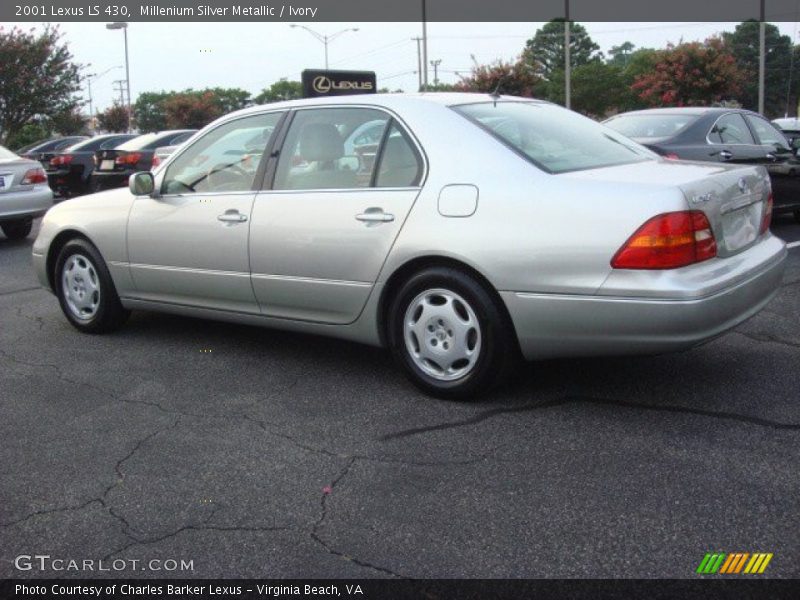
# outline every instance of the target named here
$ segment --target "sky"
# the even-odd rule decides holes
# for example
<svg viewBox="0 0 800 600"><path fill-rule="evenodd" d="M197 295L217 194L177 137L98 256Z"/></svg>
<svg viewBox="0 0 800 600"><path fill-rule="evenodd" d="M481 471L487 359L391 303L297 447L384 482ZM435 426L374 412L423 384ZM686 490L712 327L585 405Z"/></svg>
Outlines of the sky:
<svg viewBox="0 0 800 600"><path fill-rule="evenodd" d="M255 94L281 78L299 80L302 69L324 67L324 46L307 32L284 23L153 23L136 22L128 24L131 92L134 102L139 92L212 87L240 87ZM412 91L417 89L417 43L411 39L422 34L421 23L314 23L306 25L322 34L332 35L345 28L358 27L360 31L344 33L329 44L330 69L375 70L379 87ZM542 23L428 23L428 60L440 60L439 81L452 84L459 80L458 73L469 73L473 64L515 59ZM60 28L76 62L86 65L83 74L98 74L91 84L94 110L103 110L117 98L114 81L125 78L123 32L106 29L102 23L61 23ZM732 31L737 23L582 23L603 52L628 40L638 47L663 47L669 42L701 40L724 31ZM780 30L798 44L798 23L778 23ZM2 23L4 27L18 26L24 29L43 26L30 23ZM428 82L433 82L434 74L430 66ZM83 97L88 100L88 90L84 88Z"/></svg>

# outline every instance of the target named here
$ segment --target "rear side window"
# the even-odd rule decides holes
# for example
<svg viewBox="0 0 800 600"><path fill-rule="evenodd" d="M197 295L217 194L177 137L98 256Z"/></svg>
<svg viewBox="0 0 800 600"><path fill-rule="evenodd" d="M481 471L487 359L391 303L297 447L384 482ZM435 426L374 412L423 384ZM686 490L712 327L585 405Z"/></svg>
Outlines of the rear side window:
<svg viewBox="0 0 800 600"><path fill-rule="evenodd" d="M723 144L755 144L755 141L741 115L737 113L732 113L721 116L716 122L709 133L708 138L712 143Z"/></svg>
<svg viewBox="0 0 800 600"><path fill-rule="evenodd" d="M417 153L407 135L393 122L381 152L381 157L376 176L376 187L410 187L418 185L422 174L423 167L421 159Z"/></svg>
<svg viewBox="0 0 800 600"><path fill-rule="evenodd" d="M559 173L633 163L654 159L655 155L643 147L609 128L560 107L548 104L529 102L500 101L456 106L452 108L478 125L546 172Z"/></svg>
<svg viewBox="0 0 800 600"><path fill-rule="evenodd" d="M788 151L789 147L783 134L777 130L774 126L763 118L747 115L746 118L758 137L760 144L774 146Z"/></svg>

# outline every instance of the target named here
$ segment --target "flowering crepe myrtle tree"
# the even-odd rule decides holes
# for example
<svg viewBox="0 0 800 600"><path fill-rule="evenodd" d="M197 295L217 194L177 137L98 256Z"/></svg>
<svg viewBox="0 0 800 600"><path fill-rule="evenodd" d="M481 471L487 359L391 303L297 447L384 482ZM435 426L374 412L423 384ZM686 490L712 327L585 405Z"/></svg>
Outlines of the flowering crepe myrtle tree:
<svg viewBox="0 0 800 600"><path fill-rule="evenodd" d="M27 123L74 111L80 104L80 98L74 95L79 91L81 84L80 70L82 66L75 63L66 43L61 42L61 34L58 28L47 25L39 33L33 28L26 31L16 27L9 29L0 26L0 142L14 146L14 139Z"/></svg>
<svg viewBox="0 0 800 600"><path fill-rule="evenodd" d="M476 65L472 70L469 76L463 77L461 81L453 87L458 91L492 93L496 91L500 94L512 95L526 97L533 97L541 83L541 79L530 64L521 60L513 63L499 60L487 65Z"/></svg>
<svg viewBox="0 0 800 600"><path fill-rule="evenodd" d="M731 98L735 98L740 92L745 75L738 65L735 58L720 38L712 37L703 42L692 42L675 45L669 44L666 49L656 51L653 57L654 69L638 76L631 87L645 103L651 106L689 106L694 105L705 106Z"/></svg>

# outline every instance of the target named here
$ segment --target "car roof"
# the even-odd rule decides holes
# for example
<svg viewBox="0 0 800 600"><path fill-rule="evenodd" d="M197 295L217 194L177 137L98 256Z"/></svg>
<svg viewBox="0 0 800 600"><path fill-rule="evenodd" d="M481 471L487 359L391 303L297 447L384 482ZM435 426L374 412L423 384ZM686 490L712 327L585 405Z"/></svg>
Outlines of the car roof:
<svg viewBox="0 0 800 600"><path fill-rule="evenodd" d="M715 107L667 107L661 108L646 109L621 113L609 118L613 118L621 116L636 115L692 115L699 116L709 114L718 114L731 112L757 114L745 109L737 108Z"/></svg>
<svg viewBox="0 0 800 600"><path fill-rule="evenodd" d="M266 108L273 109L289 109L309 106L354 105L370 105L401 109L405 106L417 106L426 104L450 106L482 102L490 102L494 100L521 101L550 104L544 100L503 95L499 96L493 96L487 93L429 92L418 93L398 93L364 94L300 99L272 103L245 108L230 114L241 116L261 112Z"/></svg>

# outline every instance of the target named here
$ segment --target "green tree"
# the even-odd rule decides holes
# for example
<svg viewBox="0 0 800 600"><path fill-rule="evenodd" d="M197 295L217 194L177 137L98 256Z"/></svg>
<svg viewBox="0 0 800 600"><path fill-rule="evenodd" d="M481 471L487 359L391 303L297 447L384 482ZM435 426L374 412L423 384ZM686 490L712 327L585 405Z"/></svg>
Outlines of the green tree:
<svg viewBox="0 0 800 600"><path fill-rule="evenodd" d="M104 111L97 114L97 119L100 129L112 133L124 132L128 130L129 123L128 120L128 111L127 107L115 103Z"/></svg>
<svg viewBox="0 0 800 600"><path fill-rule="evenodd" d="M162 92L144 92L139 94L133 107L134 115L137 126L142 133L161 131L167 129L166 120L166 115L164 109L164 103L174 92L160 91Z"/></svg>
<svg viewBox="0 0 800 600"><path fill-rule="evenodd" d="M593 61L576 67L572 71L572 78L571 109L596 118L601 118L612 112L616 112L623 108L627 108L632 94L629 87L625 85L622 67L600 61ZM553 75L551 79L546 85L546 93L549 100L564 104L564 70L558 70Z"/></svg>
<svg viewBox="0 0 800 600"><path fill-rule="evenodd" d="M786 108L787 92L796 95L800 82L800 66L792 58L793 48L791 38L781 34L779 29L774 25L767 23L765 27L765 113L771 117L782 116ZM723 39L735 58L739 68L746 76L738 99L744 107L751 110L758 110L759 29L759 23L753 19L738 24L733 32L724 32ZM787 88L790 79L797 83Z"/></svg>
<svg viewBox="0 0 800 600"><path fill-rule="evenodd" d="M556 19L549 22L537 30L533 38L527 40L523 54L523 61L533 66L538 74L545 80L549 80L555 72L564 68L565 56L564 19ZM573 68L603 57L599 52L599 47L591 38L584 27L578 23L572 22L571 26L570 43L570 63Z"/></svg>
<svg viewBox="0 0 800 600"><path fill-rule="evenodd" d="M11 145L15 144L15 137L27 123L71 110L79 105L80 99L75 94L79 91L81 80L79 73L81 66L75 63L66 43L61 41L61 34L57 27L47 26L38 33L33 29L26 31L17 28L7 29L0 27L0 139Z"/></svg>
<svg viewBox="0 0 800 600"><path fill-rule="evenodd" d="M608 52L609 56L608 62L618 67L625 68L628 64L633 54L635 46L632 42L627 41L622 44L617 46L613 46Z"/></svg>
<svg viewBox="0 0 800 600"><path fill-rule="evenodd" d="M298 81L291 81L283 78L275 82L268 88L263 89L261 93L254 98L255 104L262 104L302 98L303 94L303 90L302 83Z"/></svg>
<svg viewBox="0 0 800 600"><path fill-rule="evenodd" d="M632 87L643 101L652 106L685 106L698 105L703 106L737 97L740 91L744 75L738 67L735 59L720 38L712 37L703 42L682 43L676 46L670 44L666 49L657 51L654 56L655 66L653 70L638 76Z"/></svg>
<svg viewBox="0 0 800 600"><path fill-rule="evenodd" d="M542 81L529 64L520 60L514 63L499 60L489 65L478 65L473 68L469 76L463 78L454 88L459 91L492 93L496 92L503 94L527 97L533 97Z"/></svg>
<svg viewBox="0 0 800 600"><path fill-rule="evenodd" d="M202 90L202 93L209 93L213 95L223 114L225 114L248 107L254 103L249 92L240 88L223 88L217 87Z"/></svg>
<svg viewBox="0 0 800 600"><path fill-rule="evenodd" d="M74 135L83 134L87 132L88 119L82 113L78 107L55 113L48 121L49 129L62 135Z"/></svg>

